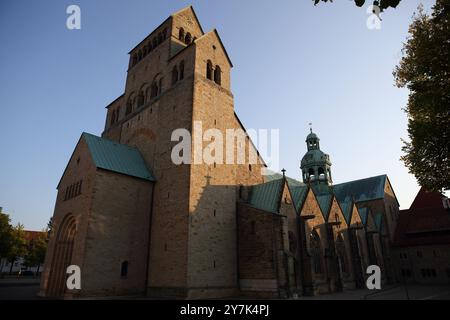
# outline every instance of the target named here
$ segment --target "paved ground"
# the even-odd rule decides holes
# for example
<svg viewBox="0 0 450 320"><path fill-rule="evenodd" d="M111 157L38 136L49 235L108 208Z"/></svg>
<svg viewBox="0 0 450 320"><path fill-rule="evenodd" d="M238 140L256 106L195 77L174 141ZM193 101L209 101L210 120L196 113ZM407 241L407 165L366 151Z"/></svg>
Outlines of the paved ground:
<svg viewBox="0 0 450 320"><path fill-rule="evenodd" d="M364 289L347 291L339 293L310 297L299 297L298 300L450 300L450 286L439 286L411 285L413 284L405 286L403 285L389 286L380 290L372 290Z"/></svg>
<svg viewBox="0 0 450 320"><path fill-rule="evenodd" d="M450 286L434 286L412 285L405 286L392 286L386 287L379 291L374 291L366 289L346 291L339 293L310 297L299 297L298 300L384 300L404 300L408 299L415 300L450 300ZM0 300L23 300L38 299L37 294L39 290L39 279L35 278L8 278L6 279L0 279ZM131 297L127 297L129 300Z"/></svg>
<svg viewBox="0 0 450 320"><path fill-rule="evenodd" d="M37 294L39 290L39 278L25 277L17 279L16 277L12 278L0 279L0 300L20 300L24 299L28 300L33 299L38 299Z"/></svg>

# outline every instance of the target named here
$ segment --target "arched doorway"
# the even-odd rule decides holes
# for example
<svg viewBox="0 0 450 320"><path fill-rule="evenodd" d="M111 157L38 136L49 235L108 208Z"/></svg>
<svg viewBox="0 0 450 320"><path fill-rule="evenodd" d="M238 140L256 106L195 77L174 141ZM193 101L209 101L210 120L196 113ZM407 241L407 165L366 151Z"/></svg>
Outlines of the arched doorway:
<svg viewBox="0 0 450 320"><path fill-rule="evenodd" d="M50 274L48 284L47 295L53 297L63 297L66 289L66 280L67 276L66 271L67 267L71 264L76 227L75 218L70 214L64 218L57 232L56 241L52 260Z"/></svg>

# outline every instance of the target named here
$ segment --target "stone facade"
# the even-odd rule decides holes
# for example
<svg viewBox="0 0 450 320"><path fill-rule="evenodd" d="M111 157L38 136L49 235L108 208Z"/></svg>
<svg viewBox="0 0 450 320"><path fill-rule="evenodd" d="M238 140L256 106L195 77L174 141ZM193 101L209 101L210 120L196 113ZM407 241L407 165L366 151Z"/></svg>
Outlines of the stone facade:
<svg viewBox="0 0 450 320"><path fill-rule="evenodd" d="M308 147L309 154L302 169L305 184L283 176L276 179L263 175L265 165L235 112L230 75L232 64L217 31L204 32L191 6L172 15L131 51L124 93L108 106L103 138L95 137L110 152L107 157L88 145L86 136L82 136L59 183L54 215L55 228L49 245L42 280L41 295L55 297L68 297L136 295L164 298L220 298L241 294L264 297L292 297L297 295L327 293L362 286L365 268L372 263L377 263L389 270L388 251L398 205L389 183L382 197L365 201L351 201L348 213L340 206L349 199L340 199L329 187L331 180L330 157L320 151L317 135L310 133L317 143ZM202 134L210 128L226 137L230 129L243 135L232 138L231 156L236 160L230 164L225 163L228 150L223 149L223 157L209 149L213 139ZM65 268L70 264L80 265L82 276L82 290L65 290ZM190 133L189 149L175 154L184 160L179 164L173 160L174 150L185 138L179 132ZM139 161L151 173L152 179L132 172ZM312 186L317 181L327 190L325 196ZM246 158L238 162L239 146L244 146ZM122 161L130 152L137 162ZM257 155L256 163L250 158L250 152ZM321 166L322 159L326 161L325 172ZM382 215L382 219L375 219L375 213ZM270 209L259 204L270 204ZM212 157L202 159L205 153Z"/></svg>

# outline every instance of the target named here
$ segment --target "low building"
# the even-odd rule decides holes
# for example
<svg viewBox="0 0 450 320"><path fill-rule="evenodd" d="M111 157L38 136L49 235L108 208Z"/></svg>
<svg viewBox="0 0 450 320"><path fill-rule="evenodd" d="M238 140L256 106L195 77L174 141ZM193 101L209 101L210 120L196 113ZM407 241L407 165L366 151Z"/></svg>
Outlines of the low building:
<svg viewBox="0 0 450 320"><path fill-rule="evenodd" d="M398 278L404 282L412 282L424 284L446 284L450 283L450 214L449 199L436 192L428 192L422 188L417 195L409 210L401 210L394 241L393 248L393 254Z"/></svg>

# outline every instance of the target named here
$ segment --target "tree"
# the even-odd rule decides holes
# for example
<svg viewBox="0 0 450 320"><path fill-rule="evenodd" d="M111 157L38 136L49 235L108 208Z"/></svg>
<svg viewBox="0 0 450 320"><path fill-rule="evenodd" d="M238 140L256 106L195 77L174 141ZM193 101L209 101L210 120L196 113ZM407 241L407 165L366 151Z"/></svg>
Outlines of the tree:
<svg viewBox="0 0 450 320"><path fill-rule="evenodd" d="M9 215L2 213L0 213L0 273L3 267L2 262L2 258L7 257L10 251L12 244L12 228L10 224L10 220Z"/></svg>
<svg viewBox="0 0 450 320"><path fill-rule="evenodd" d="M373 0L373 5L379 7L381 12L390 7L395 8L396 8L401 1L402 0L375 0L374 2ZM354 0L356 6L361 7L365 4L365 0ZM312 0L314 1L314 5L316 5L320 2L333 2L333 0Z"/></svg>
<svg viewBox="0 0 450 320"><path fill-rule="evenodd" d="M446 0L437 0L430 15L425 14L421 6L414 17L409 29L409 37L403 48L403 57L393 73L396 85L400 87L407 87L410 91L407 105L404 109L408 117L408 131L409 141L404 140L402 149L404 154L401 158L410 172L416 177L420 185L430 191L441 191L450 189L450 37L450 3Z"/></svg>
<svg viewBox="0 0 450 320"><path fill-rule="evenodd" d="M53 227L53 217L50 217L49 222L48 220L46 231L47 229L47 242L50 238L50 237Z"/></svg>
<svg viewBox="0 0 450 320"><path fill-rule="evenodd" d="M11 236L12 236L11 246L9 251L7 254L8 261L12 264L11 265L9 273L11 274L12 272L13 265L17 258L25 256L27 248L27 244L24 231L24 228L22 224L18 224L16 227L12 228Z"/></svg>
<svg viewBox="0 0 450 320"><path fill-rule="evenodd" d="M40 266L44 261L47 248L47 236L46 232L38 235L35 239L31 240L28 246L28 250L25 256L25 265L28 267L32 267L37 266L36 276L38 275Z"/></svg>

